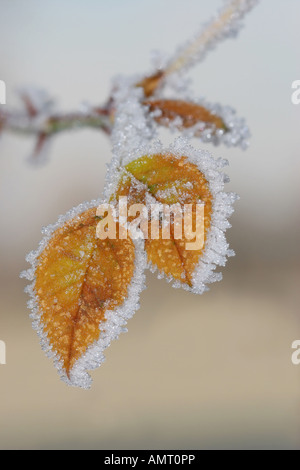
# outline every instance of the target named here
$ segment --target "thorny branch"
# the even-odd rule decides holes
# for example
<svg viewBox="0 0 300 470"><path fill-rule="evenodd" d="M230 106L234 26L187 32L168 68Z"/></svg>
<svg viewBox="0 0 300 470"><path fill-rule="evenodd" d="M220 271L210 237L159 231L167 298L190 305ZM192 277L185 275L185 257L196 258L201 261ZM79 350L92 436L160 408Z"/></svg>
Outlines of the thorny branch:
<svg viewBox="0 0 300 470"><path fill-rule="evenodd" d="M7 111L1 108L0 109L0 130L2 131L6 130L14 133L32 135L42 135L49 136L63 131L81 128L94 128L102 130L107 133L110 133L111 129L111 123L108 111L104 108L96 107L85 111L80 111L65 113L55 113L44 116L37 113L33 116L25 112Z"/></svg>
<svg viewBox="0 0 300 470"><path fill-rule="evenodd" d="M25 110L21 111L12 110L0 106L0 134L5 131L26 135L33 135L37 139L33 155L37 156L49 139L53 136L64 131L75 130L85 128L93 128L102 131L107 134L111 134L114 118L114 105L111 96L104 106L87 106L81 110L70 112L59 112L53 111L52 102L47 95L39 90L23 90L20 94ZM153 112L153 108L149 100L158 90L162 90L166 82L166 78L172 74L184 72L190 67L201 60L208 50L212 49L219 41L235 35L240 26L240 21L251 8L256 4L258 0L232 0L227 2L217 17L204 26L198 35L178 50L174 57L167 63L163 70L157 70L150 76L140 81L135 85L143 88L145 98L149 99L145 103ZM230 130L219 116L213 117L214 113L202 106L200 112L204 123L213 123L220 122L218 128L225 133ZM194 115L180 115L176 115L185 122L195 122ZM168 108L166 114L164 108L158 109L164 119L165 113L170 120L170 113ZM159 124L163 124L163 119L155 119ZM174 107L179 110L181 102ZM173 113L174 121L177 116Z"/></svg>

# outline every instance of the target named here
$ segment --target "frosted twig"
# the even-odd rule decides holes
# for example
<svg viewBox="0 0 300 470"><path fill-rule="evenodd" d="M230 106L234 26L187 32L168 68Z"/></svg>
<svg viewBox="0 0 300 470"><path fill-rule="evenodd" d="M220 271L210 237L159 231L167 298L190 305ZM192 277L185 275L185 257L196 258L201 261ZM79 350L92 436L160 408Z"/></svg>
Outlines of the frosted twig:
<svg viewBox="0 0 300 470"><path fill-rule="evenodd" d="M85 128L92 128L104 131L106 134L111 134L114 123L115 102L111 96L104 106L95 107L91 106L83 110L66 113L54 112L51 106L52 102L48 95L40 90L26 89L20 94L25 108L25 112L16 111L0 108L0 134L5 131L28 135L34 135L37 140L34 153L38 153L51 136L64 131ZM157 89L166 84L168 76L186 70L204 57L208 50L212 48L221 40L234 35L241 26L240 21L251 8L255 6L258 0L228 0L218 16L208 23L201 33L179 50L177 54L169 62L164 70L156 71L152 76L143 78L136 86L143 88L144 97L151 97ZM242 139L229 136L234 145Z"/></svg>
<svg viewBox="0 0 300 470"><path fill-rule="evenodd" d="M38 113L34 116L16 111L8 111L0 109L0 131L8 131L20 134L35 135L41 135L50 136L66 130L69 130L83 128L96 128L110 134L112 125L108 112L103 108L97 107L99 108L90 108L87 112L78 111L66 113L55 113L43 114L41 115Z"/></svg>
<svg viewBox="0 0 300 470"><path fill-rule="evenodd" d="M204 29L192 40L188 42L185 46L181 48L172 60L168 64L164 72L164 77L183 69L187 69L202 59L208 51L215 46L217 42L226 38L234 36L241 27L240 21L248 11L252 9L258 2L258 0L231 0L221 11L219 15L206 25Z"/></svg>

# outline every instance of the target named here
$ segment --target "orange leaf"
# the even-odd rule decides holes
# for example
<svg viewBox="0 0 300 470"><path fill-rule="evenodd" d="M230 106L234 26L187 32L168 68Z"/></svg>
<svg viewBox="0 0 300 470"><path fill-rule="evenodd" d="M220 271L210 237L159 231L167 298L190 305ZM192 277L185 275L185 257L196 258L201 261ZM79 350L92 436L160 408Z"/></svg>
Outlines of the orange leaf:
<svg viewBox="0 0 300 470"><path fill-rule="evenodd" d="M164 240L160 229L159 239L152 239L151 234L151 222L149 222L148 239L144 240L149 262L167 275L187 286L192 287L194 270L204 250L207 231L210 229L212 210L212 195L210 191L208 182L203 174L196 165L192 163L184 156L180 157L170 154L156 154L149 156L144 156L126 165L126 172L121 179L115 198L116 200L121 196L127 196L129 204L142 203L146 204L146 194L150 195L158 203L169 205L178 204L182 207L186 204L191 204L193 208L193 225L195 221L195 209L197 203L204 204L204 246L196 250L187 250L186 245L189 241L183 232L182 239L176 239L174 217L169 219L170 238ZM136 182L143 183L139 186Z"/></svg>
<svg viewBox="0 0 300 470"><path fill-rule="evenodd" d="M134 293L131 306L126 303L132 283L136 281L137 274L135 269L136 253L135 245L131 239L123 240L101 240L96 237L96 226L99 220L95 206L66 222L53 233L48 243L36 260L34 291L40 331L42 335L58 359L58 367L64 380L73 385L88 387L91 379L83 370L95 367L95 357L102 361L102 352L112 338L121 332L120 326L126 323L125 319L132 315L131 307L135 308L136 298ZM118 311L120 318L113 319L113 324L108 327L106 313ZM84 359L94 345L97 353ZM120 311L120 307L126 306L127 311ZM139 279L143 277L139 272Z"/></svg>
<svg viewBox="0 0 300 470"><path fill-rule="evenodd" d="M178 129L189 128L199 123L204 123L213 126L217 129L227 130L224 122L220 117L212 113L204 107L194 103L191 103L180 100L161 99L159 100L147 100L143 103L148 106L151 112L159 110L161 112L159 116L155 117L155 119L159 124L167 126L178 117L182 120ZM200 129L196 134L196 135L201 133Z"/></svg>
<svg viewBox="0 0 300 470"><path fill-rule="evenodd" d="M152 96L160 85L164 76L164 72L163 71L159 71L157 72L151 76L144 78L143 80L136 84L137 87L141 87L144 89L144 93L145 97L149 97Z"/></svg>

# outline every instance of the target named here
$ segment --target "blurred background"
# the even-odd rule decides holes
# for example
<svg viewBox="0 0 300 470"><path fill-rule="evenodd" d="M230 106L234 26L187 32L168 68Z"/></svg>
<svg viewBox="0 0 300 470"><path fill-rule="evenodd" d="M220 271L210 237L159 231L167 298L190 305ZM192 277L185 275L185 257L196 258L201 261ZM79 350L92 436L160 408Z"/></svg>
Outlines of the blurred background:
<svg viewBox="0 0 300 470"><path fill-rule="evenodd" d="M73 390L60 381L51 361L44 356L28 316L23 280L19 280L19 272L27 267L24 256L39 244L41 227L57 220L57 216L83 201L99 197L103 188L106 166L112 156L108 137L92 130L64 133L54 139L48 164L41 168L32 168L26 160L32 149L33 139L4 134L0 143L0 244L1 262L0 285L0 339L6 342L8 364L0 366L0 449L89 449L300 448L300 367L291 363L291 343L300 337L299 306L299 234L300 106L291 104L292 82L300 79L299 42L300 4L298 0L264 0L244 20L245 26L237 39L224 41L190 72L195 92L211 101L232 105L246 119L253 135L248 151L203 145L216 156L228 157L231 182L227 187L240 195L228 237L236 255L223 271L224 279L201 297L173 289L166 283L147 273L148 288L142 295L140 309L128 325L129 331L108 349L104 365L92 373L94 381L91 391ZM151 51L158 50L168 54L197 31L200 25L211 17L222 4L222 0L149 0L73 1L0 0L0 78L7 83L7 106L17 106L16 87L31 84L41 86L57 98L62 110L76 109L83 101L98 104L106 100L113 75L149 72Z"/></svg>

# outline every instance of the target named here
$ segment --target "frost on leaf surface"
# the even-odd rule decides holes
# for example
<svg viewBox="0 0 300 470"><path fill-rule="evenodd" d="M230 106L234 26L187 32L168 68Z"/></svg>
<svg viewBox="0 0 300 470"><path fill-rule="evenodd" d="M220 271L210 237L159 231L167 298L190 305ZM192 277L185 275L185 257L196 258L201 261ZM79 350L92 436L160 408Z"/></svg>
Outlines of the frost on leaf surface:
<svg viewBox="0 0 300 470"><path fill-rule="evenodd" d="M96 226L99 220L96 216L96 207L91 207L56 229L40 252L32 255L34 274L31 269L27 274L28 278L35 276L34 282L30 289L33 297L35 326L41 335L44 348L51 351L55 356L57 366L64 380L71 385L87 388L90 384L90 378L86 371L99 365L103 360L103 351L116 336L122 331L122 327L138 307L138 295L143 286L143 255L130 238L126 240L96 239Z"/></svg>
<svg viewBox="0 0 300 470"><path fill-rule="evenodd" d="M189 128L202 123L202 128L198 125L198 132L200 135L202 131L207 125L211 125L213 130L217 129L226 130L225 124L221 118L214 114L204 107L192 102L187 102L182 100L168 99L153 100L144 101L144 104L148 105L151 112L154 113L154 117L157 122L168 127L171 122L175 123L179 129Z"/></svg>
<svg viewBox="0 0 300 470"><path fill-rule="evenodd" d="M144 104L148 106L150 112L153 119L160 125L168 128L172 131L180 130L182 136L189 138L197 137L200 142L210 142L216 145L222 143L229 147L235 146L239 146L243 149L247 148L249 144L250 132L243 118L238 117L235 112L231 107L210 103L190 97L188 100L178 99L153 99L145 100Z"/></svg>
<svg viewBox="0 0 300 470"><path fill-rule="evenodd" d="M175 230L174 217L169 219L170 239L164 239L161 230L157 239L153 239L149 222L148 236L145 241L145 246L149 265L153 270L158 269L160 275L164 275L170 280L174 281L173 285L177 288L181 286L196 293L202 293L207 289L206 284L220 279L222 275L213 273L216 267L225 265L227 257L233 254L228 245L224 233L230 225L227 220L233 211L232 204L237 197L233 194L223 192L224 183L226 176L219 170L226 162L214 160L207 152L197 151L179 140L169 151L146 155L132 161L126 165L116 193L111 199L116 201L122 196L127 196L129 204L142 203L149 206L149 202L171 206L179 204L184 213L184 205L191 204L193 213L193 224L195 218L196 204L204 204L204 245L200 249L190 250L186 249L187 239L183 231L181 239L175 236Z"/></svg>

